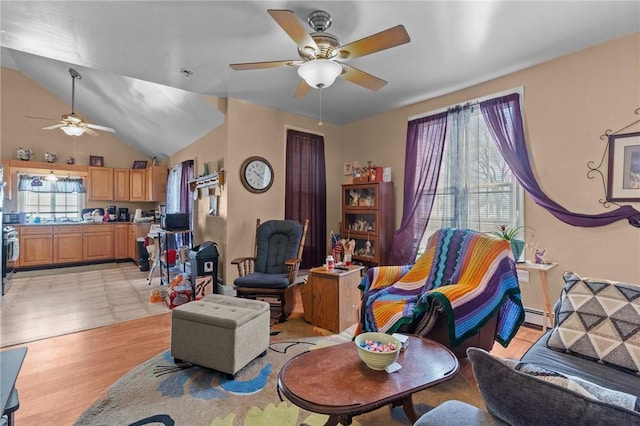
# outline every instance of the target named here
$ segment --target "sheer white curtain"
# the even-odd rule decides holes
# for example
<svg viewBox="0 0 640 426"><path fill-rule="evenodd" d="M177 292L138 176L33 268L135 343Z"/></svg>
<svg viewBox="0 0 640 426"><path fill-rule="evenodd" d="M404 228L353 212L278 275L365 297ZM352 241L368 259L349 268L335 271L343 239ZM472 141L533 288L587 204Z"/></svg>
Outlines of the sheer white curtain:
<svg viewBox="0 0 640 426"><path fill-rule="evenodd" d="M425 236L431 235L436 229L443 227L468 228L484 232L497 230L500 225L505 224L511 226L523 224L523 216L519 214L521 191L510 169L497 149L478 105L474 103L453 108L448 112L447 129L447 139L445 145L436 198Z"/></svg>
<svg viewBox="0 0 640 426"><path fill-rule="evenodd" d="M167 198L166 213L176 213L180 212L180 195L181 189L182 167L182 162L174 167L169 171L167 186Z"/></svg>

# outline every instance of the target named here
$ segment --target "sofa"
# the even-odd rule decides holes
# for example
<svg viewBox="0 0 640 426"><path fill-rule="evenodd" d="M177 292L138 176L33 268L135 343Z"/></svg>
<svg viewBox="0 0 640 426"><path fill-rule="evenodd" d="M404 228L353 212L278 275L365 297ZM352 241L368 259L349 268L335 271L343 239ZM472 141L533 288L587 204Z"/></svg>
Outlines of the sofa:
<svg viewBox="0 0 640 426"><path fill-rule="evenodd" d="M566 284L554 308L555 326L536 341L520 360L500 359L479 348L469 348L467 353L487 411L459 401L448 401L423 415L415 424L419 426L442 425L640 425L640 285L627 284L600 279L583 278L572 272L566 272L563 277Z"/></svg>

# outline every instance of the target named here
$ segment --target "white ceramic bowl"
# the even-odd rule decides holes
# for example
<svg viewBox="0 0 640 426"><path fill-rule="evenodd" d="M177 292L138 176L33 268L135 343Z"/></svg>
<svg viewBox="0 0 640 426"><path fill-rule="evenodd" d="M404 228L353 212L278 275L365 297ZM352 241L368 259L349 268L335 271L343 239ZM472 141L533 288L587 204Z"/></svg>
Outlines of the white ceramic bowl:
<svg viewBox="0 0 640 426"><path fill-rule="evenodd" d="M94 221L97 222L103 222L104 220L104 219L103 215L100 215L96 216L92 216Z"/></svg>
<svg viewBox="0 0 640 426"><path fill-rule="evenodd" d="M376 332L366 332L357 336L354 341L358 350L358 354L368 367L375 370L384 370L389 365L397 360L401 347L401 343L394 337L388 334ZM376 342L380 342L383 344L395 343L396 349L391 352L374 352L362 346L360 346L369 340Z"/></svg>

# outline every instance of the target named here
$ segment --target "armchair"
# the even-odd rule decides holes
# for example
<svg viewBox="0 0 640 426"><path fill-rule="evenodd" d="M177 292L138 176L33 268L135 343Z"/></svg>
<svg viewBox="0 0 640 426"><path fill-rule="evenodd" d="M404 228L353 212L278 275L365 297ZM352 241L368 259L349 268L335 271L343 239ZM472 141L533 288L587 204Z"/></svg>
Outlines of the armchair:
<svg viewBox="0 0 640 426"><path fill-rule="evenodd" d="M309 220L305 219L303 224L290 220L272 220L261 223L258 218L256 228L255 253L253 257L243 257L232 260L231 264L237 265L239 276L234 282L234 288L238 297L254 299L258 297L275 297L280 304L280 313L279 322L284 322L291 313L293 309L294 298L292 285L296 283L299 266L302 260L302 254Z"/></svg>
<svg viewBox="0 0 640 426"><path fill-rule="evenodd" d="M495 340L506 347L524 321L524 313L513 255L508 241L483 233L467 229L444 228L437 231L430 237L425 252L413 265L376 267L368 270L360 285L363 295L360 307L360 319L356 332L375 331L390 333L398 331L411 333L436 340L448 347L460 358L466 357L466 347L473 346L490 351Z"/></svg>

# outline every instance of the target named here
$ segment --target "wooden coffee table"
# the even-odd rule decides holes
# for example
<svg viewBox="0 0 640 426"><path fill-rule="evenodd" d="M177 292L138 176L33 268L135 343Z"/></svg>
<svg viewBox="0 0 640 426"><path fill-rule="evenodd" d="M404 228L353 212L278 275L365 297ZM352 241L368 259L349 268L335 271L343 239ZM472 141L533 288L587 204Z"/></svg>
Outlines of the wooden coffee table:
<svg viewBox="0 0 640 426"><path fill-rule="evenodd" d="M432 340L410 336L407 350L400 353L398 361L403 367L398 371L390 374L385 371L372 370L360 359L354 341L306 352L298 355L285 363L278 376L278 389L294 404L309 411L329 415L329 419L325 425L350 425L353 416L369 412L388 404L395 406L402 405L404 412L413 424L418 418L413 405L412 397L414 393L450 379L458 372L459 364L454 354L444 346Z"/></svg>

